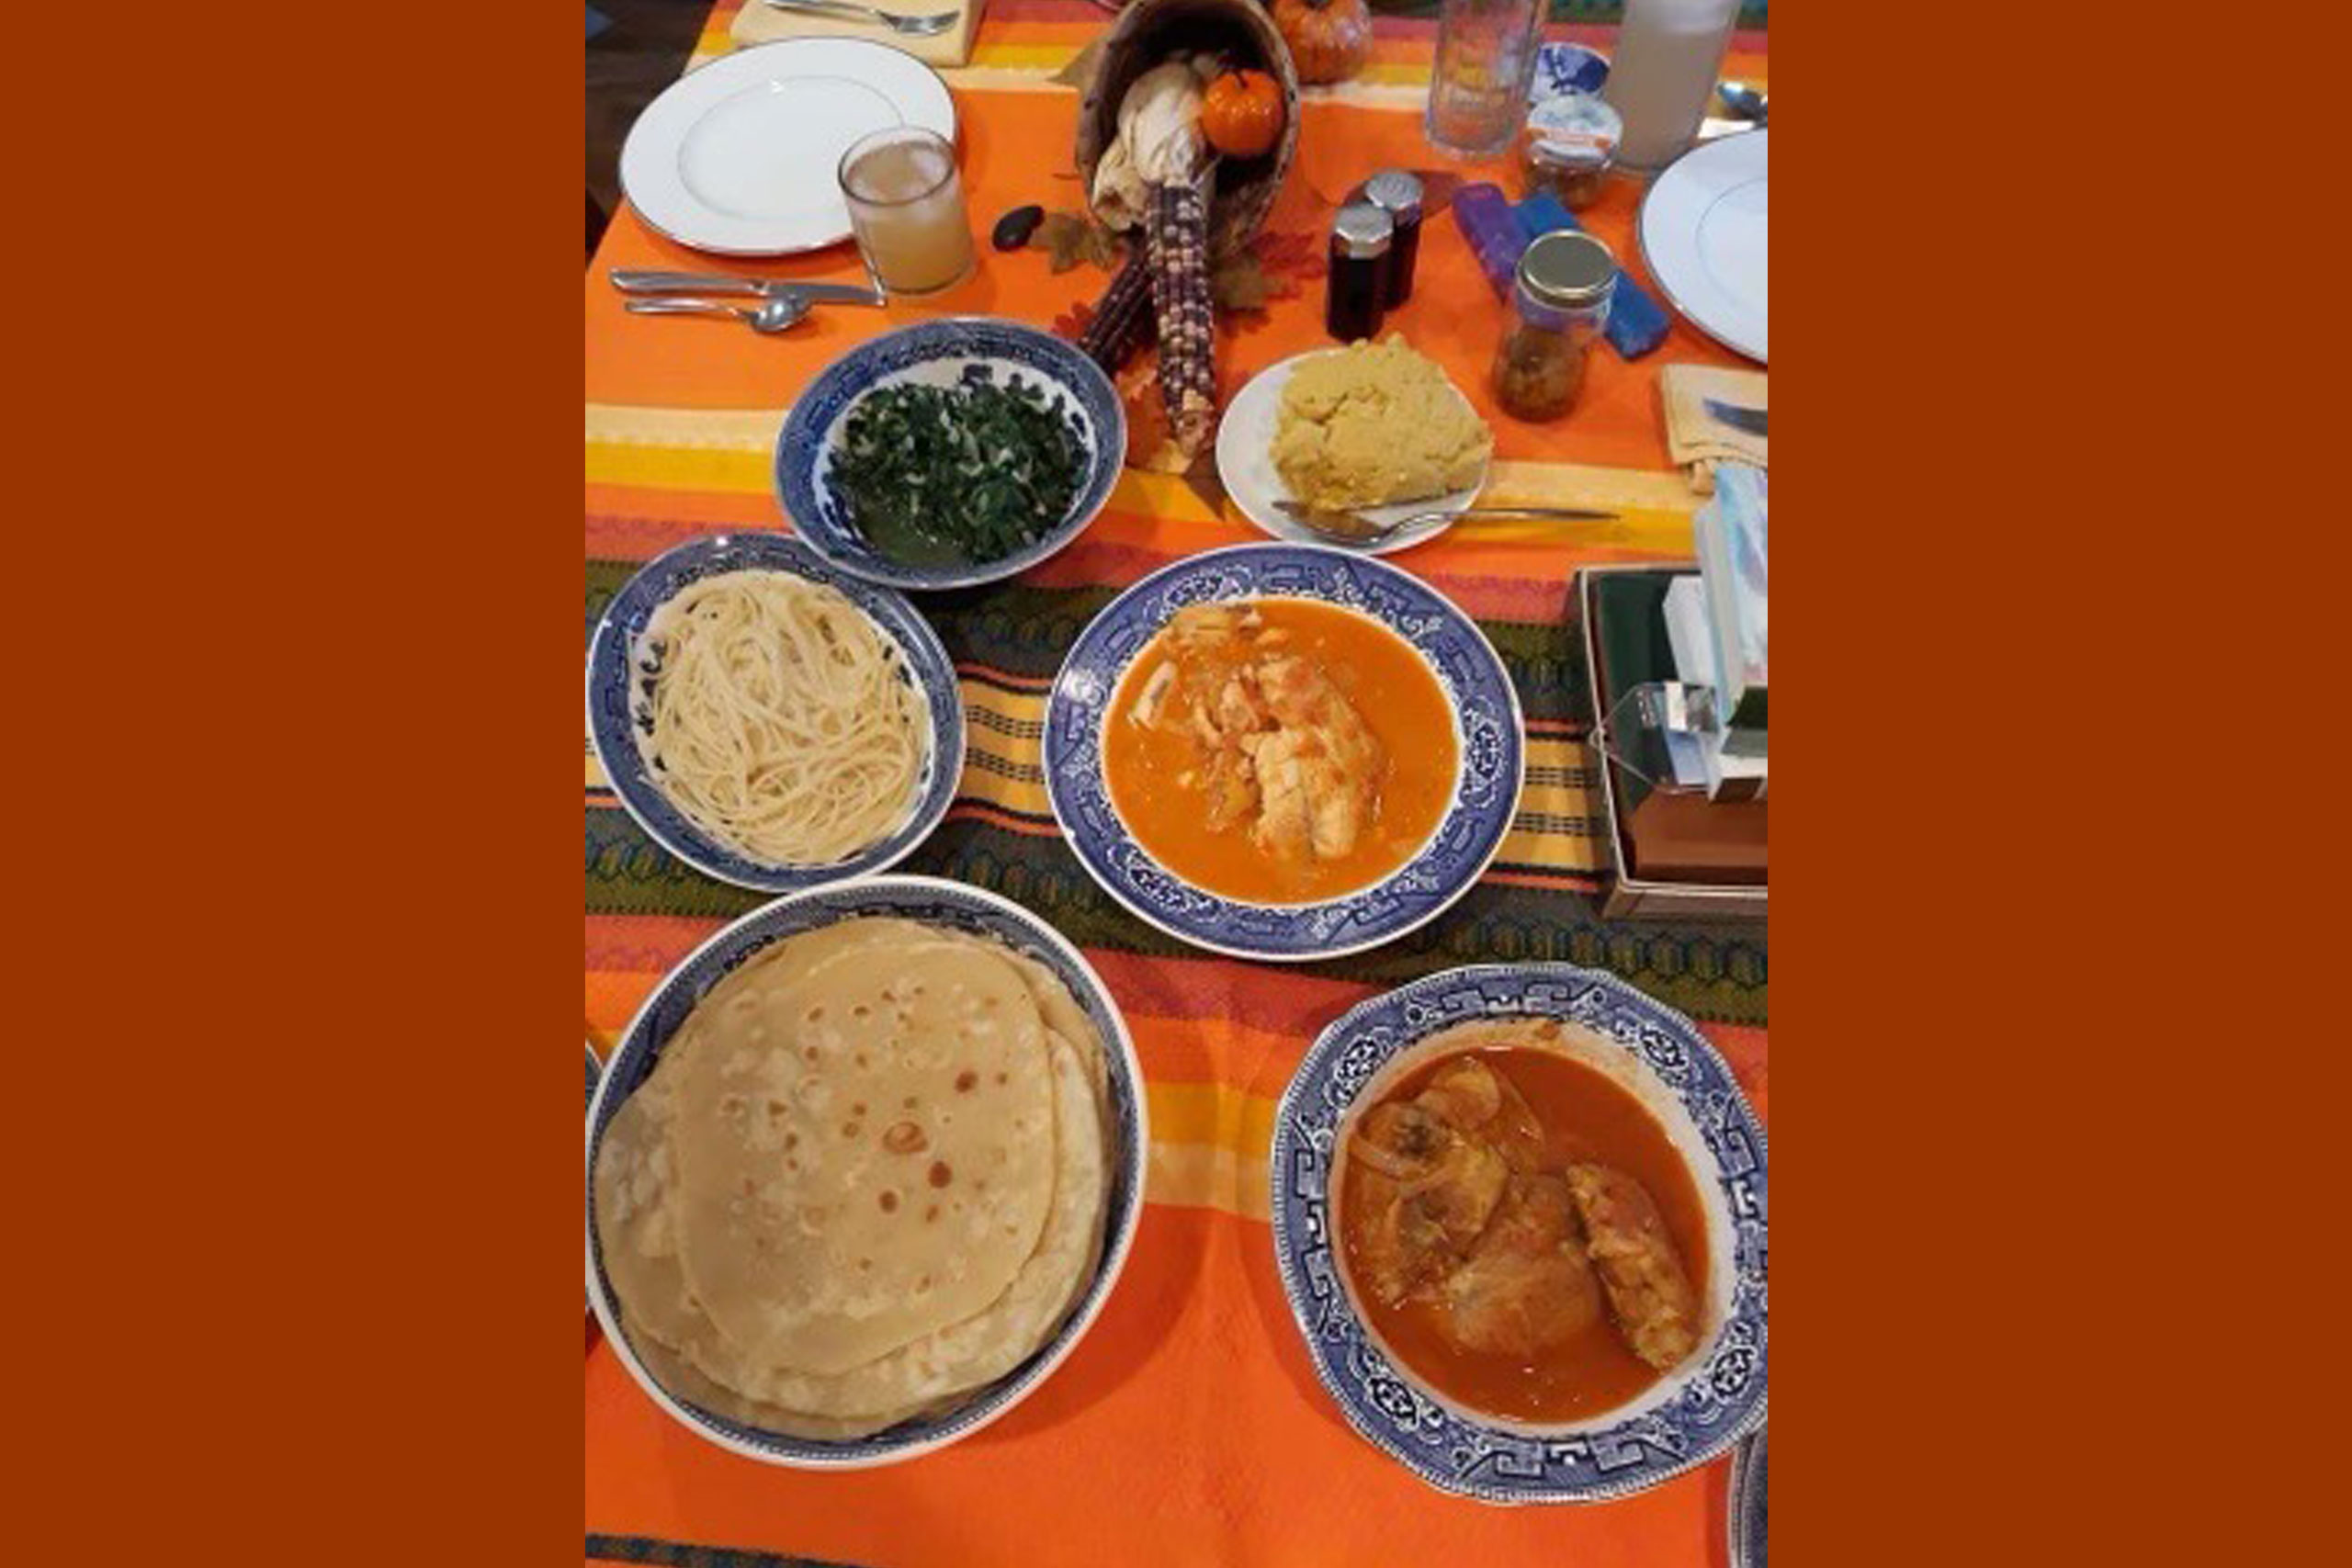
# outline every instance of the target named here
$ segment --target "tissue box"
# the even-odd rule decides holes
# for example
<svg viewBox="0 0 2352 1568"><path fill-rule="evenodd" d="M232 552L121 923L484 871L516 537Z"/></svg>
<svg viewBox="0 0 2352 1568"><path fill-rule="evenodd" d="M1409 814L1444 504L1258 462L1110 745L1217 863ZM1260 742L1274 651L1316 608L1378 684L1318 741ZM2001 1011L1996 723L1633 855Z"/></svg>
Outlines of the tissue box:
<svg viewBox="0 0 2352 1568"><path fill-rule="evenodd" d="M1612 868L1601 910L1609 919L1765 919L1767 913L1768 802L1709 801L1700 795L1659 793L1601 750L1599 722L1634 685L1676 676L1662 617L1666 595L1676 580L1696 577L1696 566L1618 565L1584 568L1577 573L1574 599L1586 664L1587 694Z"/></svg>

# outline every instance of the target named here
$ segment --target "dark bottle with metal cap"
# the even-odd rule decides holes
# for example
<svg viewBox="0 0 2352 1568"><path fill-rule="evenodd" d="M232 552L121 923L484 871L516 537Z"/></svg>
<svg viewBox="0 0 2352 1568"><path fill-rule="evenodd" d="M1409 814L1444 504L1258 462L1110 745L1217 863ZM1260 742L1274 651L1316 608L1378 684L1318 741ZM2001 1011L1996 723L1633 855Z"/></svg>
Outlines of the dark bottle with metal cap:
<svg viewBox="0 0 2352 1568"><path fill-rule="evenodd" d="M1499 405L1515 417L1533 421L1555 419L1568 412L1580 391L1590 345L1606 328L1619 269L1607 245L1589 233L1563 229L1538 236L1520 257L1513 291L1513 316L1498 345L1493 367L1493 387Z"/></svg>
<svg viewBox="0 0 2352 1568"><path fill-rule="evenodd" d="M1405 170L1386 170L1374 175L1364 186L1364 200L1388 213L1394 230L1388 262L1384 304L1392 309L1406 303L1412 291L1422 221L1424 191L1420 179Z"/></svg>
<svg viewBox="0 0 2352 1568"><path fill-rule="evenodd" d="M1379 333L1385 312L1387 268L1395 226L1387 212L1366 202L1343 207L1334 220L1329 244L1326 322L1330 335L1342 343L1372 339Z"/></svg>

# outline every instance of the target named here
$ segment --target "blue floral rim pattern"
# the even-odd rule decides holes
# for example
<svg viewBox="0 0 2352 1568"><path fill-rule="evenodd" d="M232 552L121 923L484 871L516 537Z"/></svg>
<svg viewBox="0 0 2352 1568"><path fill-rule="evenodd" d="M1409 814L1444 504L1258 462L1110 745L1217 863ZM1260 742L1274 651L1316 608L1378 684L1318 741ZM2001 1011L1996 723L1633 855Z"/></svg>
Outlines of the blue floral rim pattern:
<svg viewBox="0 0 2352 1568"><path fill-rule="evenodd" d="M1050 558L1083 530L1106 502L1124 462L1126 441L1125 408L1102 369L1068 342L1034 327L997 317L956 317L924 321L863 343L832 362L807 386L783 420L775 453L774 479L778 502L798 535L841 570L872 581L910 590L945 590L1001 581ZM1067 517L1029 547L996 560L971 565L909 566L876 552L834 502L825 480L837 428L857 399L880 382L944 362L952 369L975 362L994 366L1000 380L1014 370L1044 381L1087 426L1091 453L1090 468Z"/></svg>
<svg viewBox="0 0 2352 1568"><path fill-rule="evenodd" d="M1603 972L1546 964L1473 966L1437 973L1358 1005L1323 1030L1278 1103L1271 1150L1272 1235L1278 1271L1320 1379L1358 1432L1436 1487L1496 1504L1609 1500L1646 1488L1720 1455L1764 1419L1767 1375L1766 1138L1725 1063L1686 1018ZM1714 1159L1734 1235L1732 1307L1713 1341L1661 1402L1616 1422L1566 1436L1533 1438L1455 1416L1400 1375L1365 1332L1336 1269L1327 1206L1334 1132L1350 1106L1389 1059L1441 1030L1476 1020L1513 1015L1575 1021L1623 1046L1682 1104Z"/></svg>
<svg viewBox="0 0 2352 1568"><path fill-rule="evenodd" d="M1122 1266L1140 1215L1148 1134L1140 1070L1122 1016L1105 986L1076 949L1042 920L993 893L926 876L880 876L789 896L757 909L715 934L659 984L613 1052L588 1114L586 1245L593 1303L605 1331L640 1385L704 1436L750 1458L801 1468L856 1468L912 1457L966 1436L1001 1415L1046 1376L1091 1325ZM660 1391L628 1347L606 1279L597 1235L593 1173L600 1141L619 1106L646 1080L664 1046L703 996L724 976L771 945L794 934L864 916L896 917L991 939L1046 965L1066 985L1102 1040L1107 1089L1109 1183L1097 1271L1054 1336L1017 1367L944 1415L905 1421L865 1438L812 1440L751 1427Z"/></svg>
<svg viewBox="0 0 2352 1568"><path fill-rule="evenodd" d="M1524 752L1520 709L1508 672L1476 625L1435 589L1395 567L1351 552L1319 546L1267 544L1231 547L1191 557L1156 571L1120 594L1088 625L1071 648L1048 697L1042 749L1052 810L1086 870L1116 901L1160 930L1212 951L1261 959L1304 961L1358 952L1400 936L1436 916L1476 881L1500 845L1519 801ZM1157 862L1123 823L1110 799L1101 752L1102 728L1125 670L1177 610L1196 604L1261 597L1305 598L1347 607L1375 619L1416 649L1435 674L1455 716L1461 769L1455 797L1430 840L1410 861L1369 888L1311 904L1268 907L1193 887Z"/></svg>
<svg viewBox="0 0 2352 1568"><path fill-rule="evenodd" d="M629 815L665 849L711 876L754 890L781 893L819 886L885 869L910 852L944 817L960 777L965 746L964 712L955 669L935 631L901 594L835 569L805 544L781 533L710 536L675 547L644 566L611 601L591 643L588 663L589 729L605 775ZM848 860L823 866L774 866L752 860L712 840L674 807L650 777L630 717L631 647L659 607L696 580L739 570L778 570L835 588L851 600L899 649L903 676L919 688L928 713L933 746L913 808L899 829Z"/></svg>

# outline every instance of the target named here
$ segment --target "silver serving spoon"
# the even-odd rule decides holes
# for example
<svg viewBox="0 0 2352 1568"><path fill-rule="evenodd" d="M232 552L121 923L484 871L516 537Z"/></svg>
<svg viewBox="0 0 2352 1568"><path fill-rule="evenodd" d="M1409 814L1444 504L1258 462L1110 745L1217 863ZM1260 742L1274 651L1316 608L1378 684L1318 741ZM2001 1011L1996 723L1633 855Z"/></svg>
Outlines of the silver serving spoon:
<svg viewBox="0 0 2352 1568"><path fill-rule="evenodd" d="M625 310L630 313L650 315L684 314L731 317L745 321L756 332L771 334L784 333L808 314L812 302L803 295L767 299L754 307L738 306L716 300L669 297L634 298L625 300Z"/></svg>
<svg viewBox="0 0 2352 1568"><path fill-rule="evenodd" d="M1275 507L1307 530L1336 542L1353 545L1376 544L1421 525L1438 521L1484 517L1570 520L1590 522L1616 521L1618 513L1587 509L1531 506L1476 506L1465 509L1439 508L1409 514L1392 522L1382 522L1352 511L1318 510L1290 500L1276 500Z"/></svg>
<svg viewBox="0 0 2352 1568"><path fill-rule="evenodd" d="M770 7L783 11L879 24L907 37L929 37L944 31L959 18L960 11L915 15L888 12L847 0L763 0Z"/></svg>
<svg viewBox="0 0 2352 1568"><path fill-rule="evenodd" d="M1718 85L1718 96L1732 117L1762 124L1767 121L1768 96L1743 82L1724 81Z"/></svg>

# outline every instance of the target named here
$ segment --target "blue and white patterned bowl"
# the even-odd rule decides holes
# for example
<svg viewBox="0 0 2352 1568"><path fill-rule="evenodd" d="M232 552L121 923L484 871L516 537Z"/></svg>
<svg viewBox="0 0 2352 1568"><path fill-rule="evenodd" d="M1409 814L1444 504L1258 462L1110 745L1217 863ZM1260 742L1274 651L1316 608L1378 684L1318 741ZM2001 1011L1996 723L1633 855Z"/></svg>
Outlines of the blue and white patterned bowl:
<svg viewBox="0 0 2352 1568"><path fill-rule="evenodd" d="M640 568L608 605L590 646L587 687L590 732L603 773L631 817L665 849L709 875L754 890L782 893L885 870L905 856L936 826L953 801L966 749L962 700L953 664L934 630L901 594L831 567L804 543L779 533L710 536L678 547ZM693 582L730 570L778 570L835 588L851 600L899 650L904 676L921 690L930 731L928 758L912 810L898 829L861 852L832 864L777 866L752 860L713 840L674 807L650 776L631 716L632 647L660 606Z"/></svg>
<svg viewBox="0 0 2352 1568"><path fill-rule="evenodd" d="M1112 897L1145 920L1196 946L1238 956L1281 961L1318 960L1362 951L1400 936L1433 918L1468 889L1497 852L1515 811L1522 779L1523 731L1516 694L1498 655L1468 616L1429 585L1393 566L1340 548L1273 543L1230 547L1183 559L1149 575L1115 598L1080 632L1049 694L1042 745L1052 810L1086 870ZM1101 751L1101 729L1125 671L1173 614L1190 604L1257 597L1308 598L1356 610L1398 634L1420 654L1439 682L1454 718L1460 770L1453 799L1428 842L1406 863L1370 887L1313 903L1261 906L1195 887L1158 863L1122 822L1110 798Z"/></svg>
<svg viewBox="0 0 2352 1568"><path fill-rule="evenodd" d="M930 877L888 874L782 897L725 927L690 954L653 990L612 1053L588 1113L586 1231L588 1287L602 1329L635 1381L666 1413L707 1440L750 1458L796 1469L854 1469L896 1462L944 1446L983 1427L1032 1393L1083 1337L1102 1309L1125 1261L1140 1216L1148 1137L1142 1070L1122 1016L1107 987L1075 946L1034 914L987 890ZM703 995L722 977L769 946L794 934L864 916L892 916L998 941L1046 965L1067 986L1103 1042L1107 1084L1109 1183L1100 1255L1093 1276L1055 1335L1013 1370L943 1415L907 1421L863 1438L827 1440L794 1437L746 1425L673 1396L644 1368L623 1333L598 1244L593 1175L601 1138L618 1107L645 1081L663 1048Z"/></svg>
<svg viewBox="0 0 2352 1568"><path fill-rule="evenodd" d="M1766 1138L1725 1063L1688 1020L1604 972L1544 964L1464 967L1433 975L1358 1005L1325 1029L1306 1055L1279 1102L1271 1148L1272 1235L1278 1270L1319 1377L1351 1423L1371 1441L1438 1488L1494 1503L1599 1501L1638 1492L1722 1454L1766 1416ZM1384 1353L1354 1309L1334 1247L1329 1209L1334 1146L1349 1112L1432 1033L1468 1021L1521 1016L1575 1021L1624 1049L1694 1179L1709 1217L1709 1335L1700 1353L1628 1404L1577 1423L1532 1429L1476 1416L1434 1394Z"/></svg>
<svg viewBox="0 0 2352 1568"><path fill-rule="evenodd" d="M810 382L786 414L778 436L774 463L775 490L785 514L812 547L846 572L905 590L945 590L1000 581L1047 559L1082 531L1106 502L1124 462L1126 436L1125 408L1102 369L1070 344L1037 328L998 317L959 317L927 320L865 342L836 359ZM889 559L872 548L832 498L827 479L841 425L858 399L878 385L909 382L951 386L973 365L992 366L1000 386L1014 372L1057 394L1063 408L1076 411L1087 430L1089 469L1066 517L1027 548L996 560L971 565L910 566Z"/></svg>

